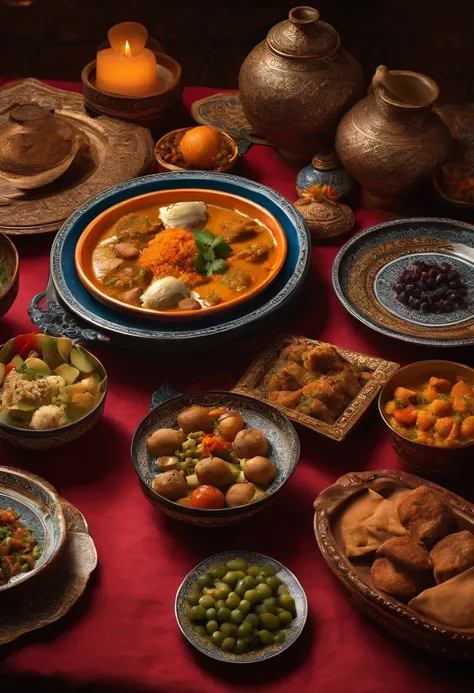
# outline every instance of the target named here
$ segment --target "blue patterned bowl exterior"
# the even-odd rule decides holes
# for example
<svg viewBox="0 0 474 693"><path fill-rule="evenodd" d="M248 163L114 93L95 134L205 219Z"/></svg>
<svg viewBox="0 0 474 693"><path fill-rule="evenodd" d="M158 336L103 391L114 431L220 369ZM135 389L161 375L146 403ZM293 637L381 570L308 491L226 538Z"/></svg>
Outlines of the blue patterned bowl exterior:
<svg viewBox="0 0 474 693"><path fill-rule="evenodd" d="M433 218L412 218L382 223L356 235L343 246L334 261L332 277L334 289L339 299L348 312L367 326L385 335L405 341L431 346L464 346L474 344L474 226L456 220ZM395 300L395 293L392 288L401 272L411 266L416 259L432 263L447 262L460 273L467 285L467 307L448 313L425 313L414 310Z"/></svg>
<svg viewBox="0 0 474 693"><path fill-rule="evenodd" d="M299 460L300 450L299 438L293 426L283 413L268 404L248 396L231 392L207 391L180 395L168 390L163 397L163 391L155 393L154 402L161 401L143 420L138 427L133 438L131 452L134 467L139 479L142 490L147 498L157 507L173 518L193 524L209 526L220 526L240 521L257 513L273 500L278 492L286 483L293 473ZM146 445L148 436L158 428L178 428L177 417L180 412L195 404L207 407L223 406L240 411L247 428L258 428L265 434L270 444L268 456L276 465L277 473L265 496L257 501L240 507L209 510L187 507L168 500L156 493L152 488L153 479L159 472L155 459L149 452Z"/></svg>
<svg viewBox="0 0 474 693"><path fill-rule="evenodd" d="M41 555L32 571L16 576L0 588L0 595L7 591L28 581L53 564L63 547L66 539L66 524L57 492L50 484L39 477L18 469L7 467L0 467L0 509L13 509L21 518L21 522L31 529L41 549Z"/></svg>
<svg viewBox="0 0 474 693"><path fill-rule="evenodd" d="M297 194L300 195L306 189L312 185L327 185L336 190L342 202L349 198L355 187L355 183L351 176L340 166L327 170L318 169L311 163L306 166L298 173L296 181Z"/></svg>
<svg viewBox="0 0 474 693"><path fill-rule="evenodd" d="M217 554L204 560L187 575L177 592L175 603L175 613L178 624L183 634L192 645L203 654L220 661L232 663L250 663L268 660L280 654L291 646L301 634L307 619L308 607L306 595L303 588L293 573L276 560L262 554L246 551L236 550ZM209 570L214 564L226 562L239 557L246 559L249 565L274 567L280 580L287 584L291 595L295 599L296 616L286 629L287 638L283 644L275 644L241 655L225 652L213 644L209 637L196 634L187 616L188 605L187 597L198 577Z"/></svg>
<svg viewBox="0 0 474 693"><path fill-rule="evenodd" d="M107 333L145 340L154 343L169 344L178 340L195 343L219 336L226 337L269 316L286 305L302 286L309 270L311 242L305 221L292 205L281 195L267 187L243 178L222 173L191 171L151 175L136 179L117 186L92 199L76 211L66 222L55 238L51 253L51 274L55 288L62 302L79 317L95 327ZM177 323L160 323L113 310L95 299L83 286L77 274L74 261L74 252L77 241L86 226L100 213L123 200L154 191L178 188L196 188L220 190L253 200L270 211L283 227L288 241L288 251L284 266L272 283L261 293L229 312L228 317L217 316L201 319L198 326L194 321L184 321Z"/></svg>

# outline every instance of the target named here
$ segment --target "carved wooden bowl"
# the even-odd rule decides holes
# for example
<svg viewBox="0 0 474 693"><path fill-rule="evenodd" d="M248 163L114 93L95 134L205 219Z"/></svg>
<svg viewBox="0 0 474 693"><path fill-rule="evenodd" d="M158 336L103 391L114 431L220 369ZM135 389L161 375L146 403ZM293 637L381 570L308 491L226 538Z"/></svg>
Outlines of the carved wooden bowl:
<svg viewBox="0 0 474 693"><path fill-rule="evenodd" d="M326 562L352 602L367 616L394 635L420 650L444 658L474 660L474 630L456 630L430 620L374 586L370 578L370 571L367 564L354 564L347 558L343 547L337 538L337 520L340 509L358 494L368 488L378 491L402 488L413 489L419 486L427 486L445 496L455 516L459 531L467 529L474 533L474 505L438 485L402 471L380 470L376 471L349 473L339 478L336 483L322 491L315 501L314 531L319 548Z"/></svg>

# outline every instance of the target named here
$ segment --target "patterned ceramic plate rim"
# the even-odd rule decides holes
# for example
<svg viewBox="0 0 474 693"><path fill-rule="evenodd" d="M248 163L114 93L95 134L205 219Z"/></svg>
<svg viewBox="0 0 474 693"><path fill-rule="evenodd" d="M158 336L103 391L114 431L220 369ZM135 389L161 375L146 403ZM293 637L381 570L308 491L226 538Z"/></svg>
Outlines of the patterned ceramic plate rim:
<svg viewBox="0 0 474 693"><path fill-rule="evenodd" d="M177 591L175 602L175 615L179 628L190 644L202 653L216 660L237 664L245 664L268 660L280 654L292 645L300 636L304 628L308 614L308 604L305 592L301 584L292 572L277 560L260 553L240 550L222 552L203 560L187 574ZM188 589L197 578L199 574L215 563L228 561L238 557L246 558L250 564L265 565L272 565L278 569L278 576L289 585L291 594L297 603L296 623L285 630L292 635L283 643L271 645L244 655L239 655L224 652L216 646L193 633L192 628L186 621L186 616L179 612L184 608Z"/></svg>
<svg viewBox="0 0 474 693"><path fill-rule="evenodd" d="M152 340L159 339L170 341L177 339L194 339L215 334L224 334L267 316L283 306L301 286L309 272L311 253L311 243L308 228L301 214L279 193L261 184L233 175L223 173L186 171L145 176L118 185L96 196L77 209L64 224L54 239L51 251L50 270L54 285L60 298L67 307L89 323L113 333ZM245 191L249 189L265 198L269 199L281 209L295 229L299 242L298 255L293 273L284 286L263 305L240 317L223 323L219 319L215 325L178 332L157 332L151 324L143 323L147 327L125 326L93 314L79 302L69 288L63 274L62 265L62 253L65 240L72 228L98 206L97 214L107 208L107 200L116 195L131 193L128 197L144 194L140 188L146 188L145 192L151 192L147 186L157 184L156 189L161 189L160 182L176 182L176 188L186 179L194 180L196 185L207 180L212 183L220 183L225 186L237 186L238 190L228 190L245 198ZM112 205L121 200L113 199ZM265 205L263 199L257 203Z"/></svg>
<svg viewBox="0 0 474 693"><path fill-rule="evenodd" d="M378 393L383 386L399 368L399 364L382 359L343 348L333 345L344 358L359 365L365 365L373 372L372 377L344 411L334 424L329 424L307 415L269 401L255 392L257 384L269 369L282 349L289 344L302 343L309 346L327 345L326 342L298 336L283 334L279 334L269 347L260 352L232 390L234 392L241 393L267 403L281 411L287 418L336 441L341 442L354 427L376 398Z"/></svg>
<svg viewBox="0 0 474 693"><path fill-rule="evenodd" d="M454 339L444 341L404 334L384 327L374 322L358 311L346 297L340 282L340 268L345 255L362 239L374 233L402 225L419 224L444 224L460 228L474 233L474 228L471 224L447 218L429 217L413 217L383 222L357 234L343 245L334 261L332 272L333 287L337 297L346 310L356 319L371 329L384 335L402 341L429 346L442 347L465 346L474 344L474 338Z"/></svg>

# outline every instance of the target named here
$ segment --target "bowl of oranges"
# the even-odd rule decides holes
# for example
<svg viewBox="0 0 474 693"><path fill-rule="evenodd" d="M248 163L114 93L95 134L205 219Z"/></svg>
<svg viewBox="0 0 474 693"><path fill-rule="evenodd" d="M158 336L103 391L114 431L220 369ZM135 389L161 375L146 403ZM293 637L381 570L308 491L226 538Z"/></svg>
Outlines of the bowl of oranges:
<svg viewBox="0 0 474 693"><path fill-rule="evenodd" d="M158 163L162 168L172 171L179 170L208 170L220 172L229 171L235 164L239 156L238 148L232 137L223 131L207 126L199 126L176 129L166 134L157 142L155 149L155 156Z"/></svg>

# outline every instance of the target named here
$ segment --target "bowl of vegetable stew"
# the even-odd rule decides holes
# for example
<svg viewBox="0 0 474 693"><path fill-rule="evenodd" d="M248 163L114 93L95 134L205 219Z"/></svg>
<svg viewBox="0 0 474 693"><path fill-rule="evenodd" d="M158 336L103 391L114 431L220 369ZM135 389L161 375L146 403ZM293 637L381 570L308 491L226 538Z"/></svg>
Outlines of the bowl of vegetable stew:
<svg viewBox="0 0 474 693"><path fill-rule="evenodd" d="M398 370L384 386L379 394L379 410L383 420L390 430L391 441L395 450L405 461L410 471L425 477L443 477L460 470L471 456L474 443L474 369L459 363L442 360L427 360L413 363Z"/></svg>
<svg viewBox="0 0 474 693"><path fill-rule="evenodd" d="M0 467L0 594L25 583L38 574L52 566L64 546L66 535L66 524L57 492L49 483L37 476L16 468Z"/></svg>

